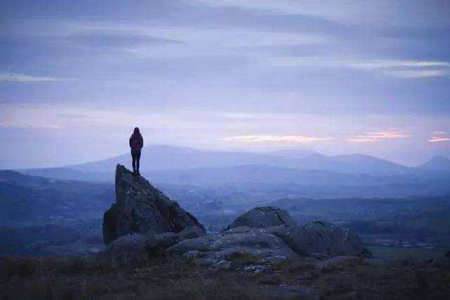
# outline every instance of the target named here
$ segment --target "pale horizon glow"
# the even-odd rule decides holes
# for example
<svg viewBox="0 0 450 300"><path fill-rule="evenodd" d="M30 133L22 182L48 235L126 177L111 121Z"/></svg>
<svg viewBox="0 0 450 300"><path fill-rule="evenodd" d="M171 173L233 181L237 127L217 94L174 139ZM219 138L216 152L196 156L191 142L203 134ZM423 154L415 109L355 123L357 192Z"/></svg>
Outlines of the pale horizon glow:
<svg viewBox="0 0 450 300"><path fill-rule="evenodd" d="M334 139L330 137L322 137L300 136L279 136L262 135L258 136L243 136L227 137L222 140L227 142L250 143L275 143L296 144L306 144L316 142L329 141Z"/></svg>
<svg viewBox="0 0 450 300"><path fill-rule="evenodd" d="M402 133L395 131L376 131L374 132L367 132L363 134L350 138L347 139L348 142L361 143L372 143L381 141L385 139L399 139L411 137L411 135Z"/></svg>

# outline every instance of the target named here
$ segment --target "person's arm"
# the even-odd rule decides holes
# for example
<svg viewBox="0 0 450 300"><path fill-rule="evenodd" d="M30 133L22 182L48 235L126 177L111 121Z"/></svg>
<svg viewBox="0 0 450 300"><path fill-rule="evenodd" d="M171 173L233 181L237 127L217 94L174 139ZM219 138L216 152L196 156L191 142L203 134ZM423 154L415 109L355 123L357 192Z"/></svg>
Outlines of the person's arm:
<svg viewBox="0 0 450 300"><path fill-rule="evenodd" d="M140 142L140 148L143 148L144 143L143 138L141 135Z"/></svg>
<svg viewBox="0 0 450 300"><path fill-rule="evenodd" d="M132 135L129 139L129 145L131 149L132 146Z"/></svg>

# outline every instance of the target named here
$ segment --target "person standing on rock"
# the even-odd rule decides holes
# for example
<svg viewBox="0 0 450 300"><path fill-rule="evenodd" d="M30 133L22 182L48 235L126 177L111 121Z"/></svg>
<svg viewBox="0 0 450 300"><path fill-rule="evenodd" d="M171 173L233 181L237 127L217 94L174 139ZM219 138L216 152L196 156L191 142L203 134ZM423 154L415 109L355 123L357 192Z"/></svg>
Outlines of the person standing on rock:
<svg viewBox="0 0 450 300"><path fill-rule="evenodd" d="M140 175L139 170L141 151L141 150L143 146L143 138L140 132L138 127L134 127L134 131L129 140L129 144L131 149L132 160L133 172L136 175Z"/></svg>

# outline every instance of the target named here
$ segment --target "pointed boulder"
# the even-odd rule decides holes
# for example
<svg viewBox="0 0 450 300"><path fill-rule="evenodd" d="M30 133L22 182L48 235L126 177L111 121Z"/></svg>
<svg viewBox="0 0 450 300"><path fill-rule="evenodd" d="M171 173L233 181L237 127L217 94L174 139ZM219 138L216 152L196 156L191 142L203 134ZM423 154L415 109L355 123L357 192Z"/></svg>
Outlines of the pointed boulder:
<svg viewBox="0 0 450 300"><path fill-rule="evenodd" d="M157 234L167 232L173 232L177 233L189 227L194 227L198 230L205 232L204 227L198 222L196 218L181 208L177 202L171 200L161 192L155 188L143 177L134 175L122 165L117 165L116 172L115 186L116 194L116 202L104 213L103 228L103 236L105 244L109 244L119 237L131 233L140 233Z"/></svg>

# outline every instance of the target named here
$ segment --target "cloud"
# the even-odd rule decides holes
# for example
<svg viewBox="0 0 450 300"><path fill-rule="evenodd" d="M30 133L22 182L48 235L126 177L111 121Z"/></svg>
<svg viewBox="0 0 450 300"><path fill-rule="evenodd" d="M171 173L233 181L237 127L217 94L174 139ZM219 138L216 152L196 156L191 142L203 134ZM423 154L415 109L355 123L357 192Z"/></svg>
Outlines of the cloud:
<svg viewBox="0 0 450 300"><path fill-rule="evenodd" d="M435 131L434 130L433 135L445 135L446 133L446 131Z"/></svg>
<svg viewBox="0 0 450 300"><path fill-rule="evenodd" d="M428 142L433 143L437 143L446 142L450 141L450 137L448 136L446 131L434 131L432 135L429 139Z"/></svg>
<svg viewBox="0 0 450 300"><path fill-rule="evenodd" d="M64 81L68 79L57 78L44 76L35 76L22 74L12 73L1 73L0 76L0 82L24 82L22 83L31 82L53 82Z"/></svg>
<svg viewBox="0 0 450 300"><path fill-rule="evenodd" d="M332 68L345 68L354 69L371 72L379 72L386 75L401 78L412 78L433 77L437 77L450 75L450 63L446 61L393 60L371 59L362 60L319 57L286 57L274 57L264 58L263 63L269 62L268 63L275 66L296 67L304 66Z"/></svg>
<svg viewBox="0 0 450 300"><path fill-rule="evenodd" d="M0 122L0 127L7 128L11 128L30 129L61 129L61 127L57 125L52 124L40 123L42 124L37 124L34 122L28 122L24 120L23 120L19 122L15 121L17 122L4 121Z"/></svg>
<svg viewBox="0 0 450 300"><path fill-rule="evenodd" d="M170 30L159 29L151 29L149 33L169 39L177 39L182 42L178 44L173 43L165 45L132 45L123 48L124 52L131 57L139 59L163 59L167 60L200 58L204 60L211 58L219 58L213 63L222 67L225 61L238 58L240 61L244 60L251 63L258 62L258 56L263 55L260 53L254 53L265 47L284 47L305 45L321 44L325 43L326 39L318 35L291 33L282 33L258 31L229 29L196 29L174 28ZM196 68L201 67L209 67L213 65L202 63L195 66Z"/></svg>
<svg viewBox="0 0 450 300"><path fill-rule="evenodd" d="M134 40L138 38L140 40L149 38L159 40L171 42L182 42L196 44L208 44L217 46L234 47L254 46L293 45L316 43L321 43L328 40L325 36L311 33L297 32L282 32L271 30L264 30L253 28L245 28L233 26L219 27L178 26L154 25L150 26L146 25L137 25L133 23L124 23L119 31L116 24L106 22L101 23L87 24L83 23L75 25L77 30L84 32L82 36L92 35L97 36L101 33L103 35L108 33L115 38L124 37L128 35Z"/></svg>
<svg viewBox="0 0 450 300"><path fill-rule="evenodd" d="M450 137L438 137L432 136L428 141L432 143L434 143L445 142L450 141Z"/></svg>
<svg viewBox="0 0 450 300"><path fill-rule="evenodd" d="M330 137L322 137L300 136L284 136L262 135L250 135L248 136L241 136L227 137L223 139L226 142L249 143L273 143L294 144L303 144L334 140Z"/></svg>
<svg viewBox="0 0 450 300"><path fill-rule="evenodd" d="M123 107L112 109L99 107L79 106L63 104L29 104L25 105L5 104L0 104L0 127L15 128L33 128L37 129L46 128L58 129L89 128L107 128L116 130L123 128L127 128L136 124L143 128L166 129L183 131L209 129L214 128L212 120L217 120L217 114L192 112L190 111L178 111L162 112L143 110L138 110L133 107Z"/></svg>
<svg viewBox="0 0 450 300"><path fill-rule="evenodd" d="M450 63L446 61L436 61L402 60L376 59L347 59L327 57L307 56L302 57L288 56L282 57L273 57L269 58L269 62L274 65L283 66L307 66L340 67L348 67L367 70L373 70L393 68L404 67L416 68L439 67L450 68Z"/></svg>
<svg viewBox="0 0 450 300"><path fill-rule="evenodd" d="M230 119L250 119L248 120L257 118L256 117L255 114L245 113L234 113L230 112L232 113L224 113L223 116Z"/></svg>
<svg viewBox="0 0 450 300"><path fill-rule="evenodd" d="M402 71L400 70L398 71L385 71L386 74L396 77L401 78L419 78L436 77L440 77L448 75L450 75L450 70L406 70Z"/></svg>
<svg viewBox="0 0 450 300"><path fill-rule="evenodd" d="M402 133L395 131L375 131L373 132L367 132L363 134L350 138L346 139L347 142L356 143L372 143L387 139L399 139L406 138L410 137L410 135Z"/></svg>
<svg viewBox="0 0 450 300"><path fill-rule="evenodd" d="M383 25L410 26L414 25L419 26L425 24L445 25L449 23L447 15L448 7L443 0L415 1L396 1L386 0L368 1L348 0L344 1L334 0L324 0L320 1L312 0L246 0L195 0L195 2L212 7L229 7L248 10L268 15L307 15L320 17L325 19L332 20L345 24L363 25L372 24Z"/></svg>
<svg viewBox="0 0 450 300"><path fill-rule="evenodd" d="M83 32L72 34L67 38L76 43L87 46L92 47L130 47L130 45L159 45L176 44L180 43L179 41L170 39L155 37L149 35L143 34L138 34L128 31L117 31L110 30L106 31L98 30L93 30L91 31Z"/></svg>
<svg viewBox="0 0 450 300"><path fill-rule="evenodd" d="M307 3L300 3L296 1L288 0L279 0L275 1L271 0L254 0L250 1L232 0L195 0L197 3L206 5L212 7L231 7L250 10L255 10L269 14L295 15L297 14L312 13L311 9L311 5L304 5Z"/></svg>
<svg viewBox="0 0 450 300"><path fill-rule="evenodd" d="M199 58L221 57L225 60L229 60L232 56L253 61L262 53L254 53L265 47L289 47L313 45L322 45L328 42L329 38L321 34L294 32L278 32L271 30L238 28L240 27L203 27L171 26L157 25L151 26L128 24L123 25L120 30L114 29L116 24L104 23L90 25L80 25L76 28L81 32L68 37L71 42L95 49L109 49L123 51L119 54L138 59L162 59L166 60ZM224 62L218 62L221 66ZM201 66L206 64L198 64Z"/></svg>
<svg viewBox="0 0 450 300"><path fill-rule="evenodd" d="M450 63L445 61L425 61L403 60L368 60L370 61L365 61L357 63L353 63L353 66L366 69L378 69L382 68L405 67L450 67Z"/></svg>
<svg viewBox="0 0 450 300"><path fill-rule="evenodd" d="M349 66L359 69L371 71L373 70L382 72L387 75L400 78L415 78L438 77L450 75L450 63L445 61L422 61L400 60L373 60L375 61L370 61L353 64L349 64Z"/></svg>

